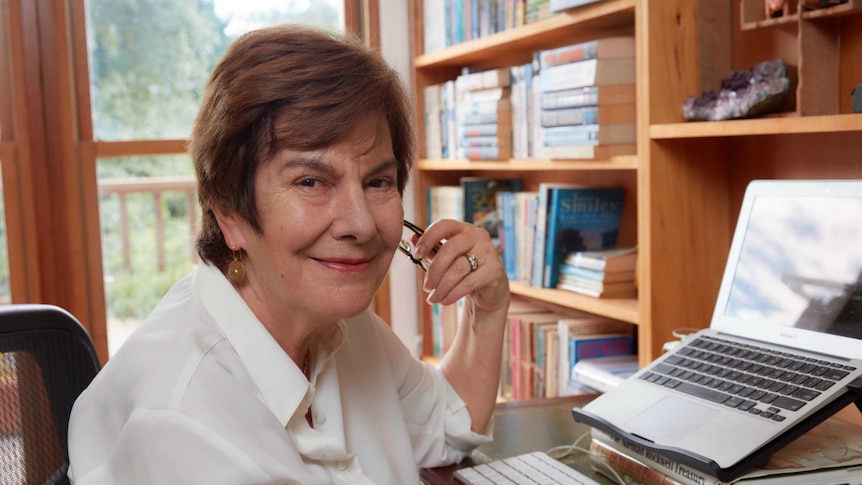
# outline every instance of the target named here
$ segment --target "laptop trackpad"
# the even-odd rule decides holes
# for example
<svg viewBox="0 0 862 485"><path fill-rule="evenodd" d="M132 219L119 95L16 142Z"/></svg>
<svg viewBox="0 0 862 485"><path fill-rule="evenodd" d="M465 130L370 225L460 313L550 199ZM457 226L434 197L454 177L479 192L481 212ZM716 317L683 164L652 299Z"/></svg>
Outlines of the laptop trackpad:
<svg viewBox="0 0 862 485"><path fill-rule="evenodd" d="M659 443L675 443L720 413L719 411L706 406L701 405L673 396L666 396L634 417L626 423L631 431L640 436Z"/></svg>

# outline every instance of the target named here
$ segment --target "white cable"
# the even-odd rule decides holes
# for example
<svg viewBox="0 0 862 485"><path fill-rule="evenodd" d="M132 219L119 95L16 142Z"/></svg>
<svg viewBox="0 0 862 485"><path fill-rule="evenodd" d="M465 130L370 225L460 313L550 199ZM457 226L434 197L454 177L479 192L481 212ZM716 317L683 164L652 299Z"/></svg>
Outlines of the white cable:
<svg viewBox="0 0 862 485"><path fill-rule="evenodd" d="M592 453L589 449L582 446L580 442L590 435L590 430L579 436L571 445L565 445L554 447L545 452L553 458L560 460L571 455L575 452L581 452L586 454L592 458L591 462L602 467L606 471L613 475L612 479L620 485L628 485L624 479L608 464L604 456L600 453Z"/></svg>

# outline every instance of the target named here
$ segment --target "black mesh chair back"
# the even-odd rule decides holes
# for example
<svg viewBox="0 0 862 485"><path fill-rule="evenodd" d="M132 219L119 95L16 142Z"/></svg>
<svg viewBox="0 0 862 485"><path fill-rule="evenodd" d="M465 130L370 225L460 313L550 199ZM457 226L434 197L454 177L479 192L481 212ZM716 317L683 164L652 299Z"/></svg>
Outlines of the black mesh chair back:
<svg viewBox="0 0 862 485"><path fill-rule="evenodd" d="M74 401L100 369L100 363L90 336L76 318L63 309L49 305L0 305L0 485L69 484L66 474L68 469L67 437L69 417Z"/></svg>

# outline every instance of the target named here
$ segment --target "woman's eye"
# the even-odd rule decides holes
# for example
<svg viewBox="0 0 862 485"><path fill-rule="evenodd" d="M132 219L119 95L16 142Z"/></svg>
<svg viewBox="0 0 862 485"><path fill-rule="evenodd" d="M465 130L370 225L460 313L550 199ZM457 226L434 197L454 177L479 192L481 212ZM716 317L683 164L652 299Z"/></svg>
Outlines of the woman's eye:
<svg viewBox="0 0 862 485"><path fill-rule="evenodd" d="M369 182L368 186L372 188L388 188L392 186L392 181L388 178L380 178L378 179L374 179Z"/></svg>
<svg viewBox="0 0 862 485"><path fill-rule="evenodd" d="M299 181L299 185L305 187L316 187L320 185L320 181L318 179L310 178L304 178Z"/></svg>

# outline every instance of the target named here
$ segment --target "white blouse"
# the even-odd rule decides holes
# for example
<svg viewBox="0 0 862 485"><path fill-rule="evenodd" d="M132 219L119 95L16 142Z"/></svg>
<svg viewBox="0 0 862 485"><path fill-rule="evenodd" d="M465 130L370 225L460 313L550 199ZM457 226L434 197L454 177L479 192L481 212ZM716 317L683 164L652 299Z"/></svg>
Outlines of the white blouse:
<svg viewBox="0 0 862 485"><path fill-rule="evenodd" d="M369 310L334 327L331 338L315 350L310 383L265 329L223 275L211 265L204 264L173 287L149 317L124 344L74 404L69 431L70 477L75 484L284 484L419 484L418 469L460 462L476 445L490 441L490 428L483 436L470 431L471 423L465 404L448 384L440 370L413 358L385 323ZM314 427L309 426L305 417L310 406Z"/></svg>

